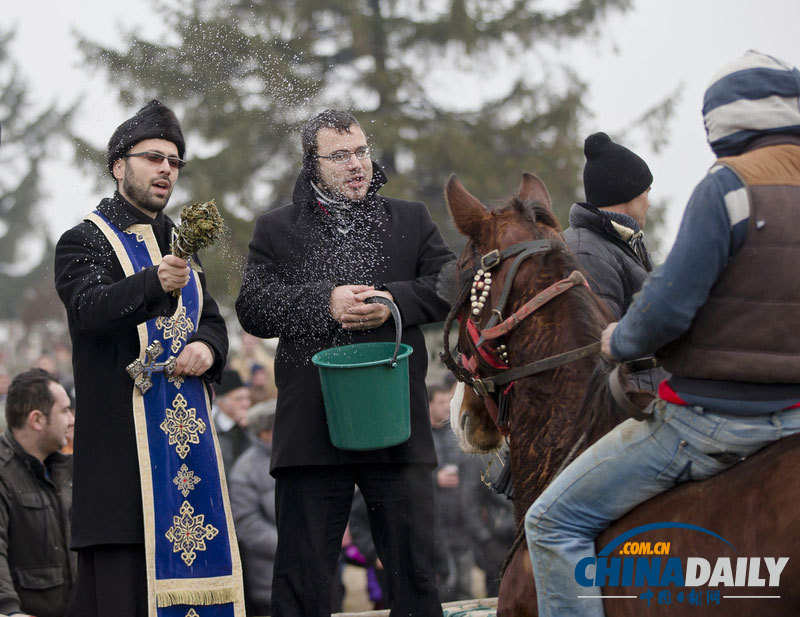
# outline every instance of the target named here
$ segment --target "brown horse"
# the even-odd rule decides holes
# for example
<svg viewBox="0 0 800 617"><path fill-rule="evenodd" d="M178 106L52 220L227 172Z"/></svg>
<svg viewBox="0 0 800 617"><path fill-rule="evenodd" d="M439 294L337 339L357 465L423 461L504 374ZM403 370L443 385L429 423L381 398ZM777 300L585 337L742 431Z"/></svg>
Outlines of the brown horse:
<svg viewBox="0 0 800 617"><path fill-rule="evenodd" d="M498 615L504 617L537 616L536 593L522 525L526 510L566 463L623 419L613 403L606 382L611 366L598 353L568 356L574 349L592 351L610 317L603 303L583 283L575 257L564 246L546 187L537 177L525 173L518 192L504 207L491 212L452 175L444 193L456 227L469 241L457 264L458 273L470 275L451 313L459 316L458 348L461 353L461 365L447 364L461 380L470 382L460 403L455 405L451 425L465 452L495 451L508 437L518 535L501 582ZM607 615L670 614L800 615L800 483L794 480L800 459L799 437L784 440L706 482L684 484L639 506L604 532L596 542L599 549L621 534L639 526L665 522L684 522L713 532L731 543L691 529L659 529L635 536L635 541L670 541L670 556L706 558L712 566L722 557L789 556L778 587L760 587L756 576L749 587L708 587L711 595L689 604L689 589L672 588L669 605L657 586L654 595L646 593L655 585L604 589L604 594L629 597L604 600ZM566 355L557 367L539 366L538 360ZM735 595L781 596L777 598L730 598ZM517 374L510 388L503 374Z"/></svg>

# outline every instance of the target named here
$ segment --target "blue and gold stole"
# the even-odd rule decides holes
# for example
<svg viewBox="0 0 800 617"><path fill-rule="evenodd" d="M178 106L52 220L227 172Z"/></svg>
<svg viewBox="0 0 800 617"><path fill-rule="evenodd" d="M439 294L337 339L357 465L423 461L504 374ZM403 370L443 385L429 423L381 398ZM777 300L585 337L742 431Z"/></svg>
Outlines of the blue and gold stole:
<svg viewBox="0 0 800 617"><path fill-rule="evenodd" d="M152 386L143 394L131 381L132 396L142 493L148 589L148 617L245 617L241 567L221 457L210 412L211 407L206 388L200 378L191 376L176 377L162 371L151 373ZM182 289L176 312L170 317L158 317L138 325L139 360L145 367L178 356L199 324L203 299L199 275L193 271L188 284ZM162 256L151 225L134 224L122 232L97 210L85 217L100 229L113 248L126 276L160 263ZM164 350L158 357L150 357L145 350L158 340Z"/></svg>

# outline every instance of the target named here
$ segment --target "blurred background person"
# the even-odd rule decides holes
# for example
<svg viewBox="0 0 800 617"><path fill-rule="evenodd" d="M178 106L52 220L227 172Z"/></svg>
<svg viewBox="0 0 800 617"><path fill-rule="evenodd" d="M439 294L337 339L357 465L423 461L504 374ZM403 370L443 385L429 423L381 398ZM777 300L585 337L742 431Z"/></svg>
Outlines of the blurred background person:
<svg viewBox="0 0 800 617"><path fill-rule="evenodd" d="M248 383L251 399L251 403L254 405L261 402L277 398L277 389L275 386L274 381L267 367L259 364L254 364L251 368L250 379Z"/></svg>
<svg viewBox="0 0 800 617"><path fill-rule="evenodd" d="M355 489L349 524L343 544L345 562L365 568L367 593L373 609L378 610L386 608L386 579L383 565L378 557L372 536L367 510L367 506L359 488Z"/></svg>
<svg viewBox="0 0 800 617"><path fill-rule="evenodd" d="M274 353L268 349L263 340L246 332L241 332L238 346L229 355L227 367L236 370L243 382L250 386L254 404L263 400L277 398L277 391L274 378Z"/></svg>
<svg viewBox="0 0 800 617"><path fill-rule="evenodd" d="M255 440L247 429L248 418L247 413L251 405L250 392L236 370L225 368L222 373L221 382L218 387L214 388L215 396L212 413L226 476L229 477L234 463Z"/></svg>
<svg viewBox="0 0 800 617"><path fill-rule="evenodd" d="M73 454L74 432L74 422L69 428L67 432L65 445L59 450L63 454ZM70 390L62 379L60 382L62 386L64 386L69 398L71 412L74 420L76 407L74 391L74 386Z"/></svg>
<svg viewBox="0 0 800 617"><path fill-rule="evenodd" d="M270 459L272 451L272 434L275 414L276 400L260 402L247 411L247 426L255 438L252 444L238 459L234 465L228 480L231 504L241 556L244 576L246 608L249 617L270 615L273 567L277 538L277 530L275 520L275 480L269 473Z"/></svg>
<svg viewBox="0 0 800 617"><path fill-rule="evenodd" d="M54 375L38 368L33 368L16 376L9 387L6 407L7 429L0 437L0 612L8 615L27 614L39 617L61 617L66 610L77 567L77 555L70 550L70 528L69 519L72 502L72 457L59 453L74 422L69 397Z"/></svg>
<svg viewBox="0 0 800 617"><path fill-rule="evenodd" d="M500 494L494 489L501 474L503 465L508 463L506 453L495 453L487 464L486 456L469 455L460 468L463 487L461 495L465 526L472 545L476 565L483 571L487 597L498 597L502 566L514 541L516 532L512 503L505 495Z"/></svg>
<svg viewBox="0 0 800 617"><path fill-rule="evenodd" d="M439 548L436 554L444 556L445 564L439 563L437 570L437 582L442 602L472 598L472 571L474 564L473 548L465 524L462 503L463 486L459 467L469 463L469 456L462 452L450 427L450 389L443 384L428 387L428 394L430 421L438 465L435 471L435 541Z"/></svg>
<svg viewBox="0 0 800 617"><path fill-rule="evenodd" d="M6 428L5 411L5 407L8 390L11 382L11 375L8 373L6 368L0 363L0 429L4 430Z"/></svg>

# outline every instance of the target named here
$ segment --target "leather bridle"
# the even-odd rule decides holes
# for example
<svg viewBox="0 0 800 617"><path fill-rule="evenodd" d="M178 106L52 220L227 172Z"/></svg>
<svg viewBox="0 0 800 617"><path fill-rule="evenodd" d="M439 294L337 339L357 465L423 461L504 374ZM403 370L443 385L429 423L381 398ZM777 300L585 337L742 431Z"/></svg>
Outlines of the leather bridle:
<svg viewBox="0 0 800 617"><path fill-rule="evenodd" d="M507 397L515 380L544 372L599 352L599 342L513 368L506 363L507 355L502 340L526 318L551 300L577 285L587 285L584 275L575 270L567 277L558 281L539 293L510 315L504 318L504 311L517 271L524 260L534 255L548 253L555 250L567 250L560 239L551 238L517 243L502 250L496 249L479 257L475 254L469 277L463 282L444 324L442 361L458 380L472 387L476 394L482 398L501 434L508 435ZM466 329L474 351L471 355L461 351L460 363L454 359L450 349L449 336L453 321L457 318L462 321L461 311L467 299L472 298L472 306L476 306L475 296L469 294L475 290L474 282L513 256L514 260L506 276L503 289L496 305L491 308L491 315L483 330L479 328L477 316L467 315ZM484 305L479 303L478 314Z"/></svg>

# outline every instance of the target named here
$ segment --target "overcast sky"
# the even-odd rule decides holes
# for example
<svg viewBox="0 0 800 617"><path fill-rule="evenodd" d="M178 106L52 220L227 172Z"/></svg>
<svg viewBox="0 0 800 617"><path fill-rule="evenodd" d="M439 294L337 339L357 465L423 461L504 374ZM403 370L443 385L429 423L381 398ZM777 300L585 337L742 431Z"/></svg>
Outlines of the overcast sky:
<svg viewBox="0 0 800 617"><path fill-rule="evenodd" d="M711 75L724 64L752 48L777 56L796 65L800 64L798 28L800 21L800 0L635 0L634 10L606 21L598 38L564 49L566 59L590 86L587 104L595 116L586 121L585 134L600 130L619 135L625 133L632 121L682 83L683 93L676 113L669 126L669 145L656 155L650 151L643 136L631 132L627 145L646 159L655 177L651 197L666 200L669 206L662 244L667 249L673 241L686 199L713 159L705 140L700 111L703 93ZM113 130L130 113L117 108L115 96L105 88L101 73L90 78L81 68L81 58L75 46L73 30L88 34L95 40L113 44L119 32L119 24L136 25L144 32L161 32L159 17L146 2L115 3L104 0L30 0L2 3L2 26L17 25L12 51L37 99L40 103L56 102L63 106L82 98L72 124L82 136L99 145L105 143ZM106 191L96 192L93 179L69 165L70 151L54 152L47 173L46 199L42 206L54 237L76 222L113 188L110 181Z"/></svg>

